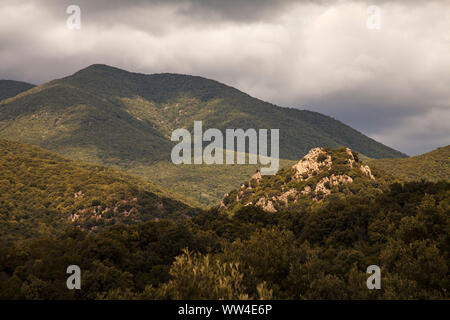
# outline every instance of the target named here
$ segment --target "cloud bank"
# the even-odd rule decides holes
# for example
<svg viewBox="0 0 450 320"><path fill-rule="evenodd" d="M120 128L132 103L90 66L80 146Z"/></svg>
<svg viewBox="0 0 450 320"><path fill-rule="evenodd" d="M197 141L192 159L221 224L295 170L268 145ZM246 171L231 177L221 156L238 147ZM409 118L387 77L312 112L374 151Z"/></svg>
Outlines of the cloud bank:
<svg viewBox="0 0 450 320"><path fill-rule="evenodd" d="M380 30L367 29L368 6L374 4L366 1L277 1L263 0L245 1L229 0L109 1L76 1L81 9L81 30L69 30L66 25L67 16L66 9L73 1L39 1L3 0L0 5L0 78L26 81L38 84L70 74L93 63L104 63L128 70L145 73L166 72L193 74L215 79L233 86L254 96L279 105L322 112L346 123L381 142L409 154L419 154L450 143L450 1L373 1L380 8Z"/></svg>

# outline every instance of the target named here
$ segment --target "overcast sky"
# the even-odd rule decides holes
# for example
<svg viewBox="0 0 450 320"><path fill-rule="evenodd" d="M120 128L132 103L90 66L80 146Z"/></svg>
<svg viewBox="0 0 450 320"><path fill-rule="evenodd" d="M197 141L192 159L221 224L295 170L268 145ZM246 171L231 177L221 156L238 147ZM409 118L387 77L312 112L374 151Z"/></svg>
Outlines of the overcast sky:
<svg viewBox="0 0 450 320"><path fill-rule="evenodd" d="M13 79L39 84L70 74L93 63L104 63L131 71L146 73L171 72L198 75L218 80L264 100L283 106L313 110L332 116L385 144L411 155L427 152L437 147L450 144L450 1L320 1L258 0L248 1L226 0L133 0L129 1L109 0L92 1L82 0L0 0L0 79ZM67 6L77 4L81 9L81 28L72 30L67 27ZM373 29L377 20L374 11L368 10L369 5L376 5L380 10L380 29Z"/></svg>

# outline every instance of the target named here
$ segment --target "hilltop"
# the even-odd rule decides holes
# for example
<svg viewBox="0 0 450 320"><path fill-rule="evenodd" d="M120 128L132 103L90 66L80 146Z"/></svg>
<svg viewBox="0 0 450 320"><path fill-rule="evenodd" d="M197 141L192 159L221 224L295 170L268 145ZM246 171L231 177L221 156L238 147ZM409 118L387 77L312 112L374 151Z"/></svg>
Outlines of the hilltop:
<svg viewBox="0 0 450 320"><path fill-rule="evenodd" d="M263 176L258 172L254 174L248 182L242 184L240 188L225 195L219 207L228 210L235 211L245 206L254 206L262 208L264 211L273 213L285 210L299 210L330 198L334 200L353 194L363 194L369 189L380 189L388 181L377 173L373 174L369 166L361 163L358 153L344 147L339 149L323 148L312 148L307 155L291 167L282 169L275 176Z"/></svg>
<svg viewBox="0 0 450 320"><path fill-rule="evenodd" d="M88 165L65 159L53 153L38 147L0 139L0 230L2 241L11 242L18 240L46 236L59 233L69 226L77 226L92 231L102 227L120 222L126 224L163 218L182 219L196 214L197 210L182 202L174 195L150 183L105 167Z"/></svg>

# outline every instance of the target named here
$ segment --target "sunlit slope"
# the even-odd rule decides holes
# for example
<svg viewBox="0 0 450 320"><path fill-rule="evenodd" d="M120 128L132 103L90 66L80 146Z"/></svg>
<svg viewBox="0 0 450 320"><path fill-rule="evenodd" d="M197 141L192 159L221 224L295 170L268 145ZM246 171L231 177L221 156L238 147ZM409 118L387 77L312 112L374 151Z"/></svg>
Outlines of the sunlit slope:
<svg viewBox="0 0 450 320"><path fill-rule="evenodd" d="M101 227L119 222L124 223L132 223L159 218L181 219L195 214L196 210L179 200L175 200L176 196L150 183L105 167L94 166L67 160L53 153L41 148L25 144L0 139L0 232L4 241L12 241L39 236L60 233L67 225L77 225L90 230L95 230Z"/></svg>
<svg viewBox="0 0 450 320"><path fill-rule="evenodd" d="M378 168L386 172L399 179L409 181L419 180L423 179L431 181L445 180L450 181L450 146L445 146L424 154L404 159L372 159L367 161L370 165Z"/></svg>

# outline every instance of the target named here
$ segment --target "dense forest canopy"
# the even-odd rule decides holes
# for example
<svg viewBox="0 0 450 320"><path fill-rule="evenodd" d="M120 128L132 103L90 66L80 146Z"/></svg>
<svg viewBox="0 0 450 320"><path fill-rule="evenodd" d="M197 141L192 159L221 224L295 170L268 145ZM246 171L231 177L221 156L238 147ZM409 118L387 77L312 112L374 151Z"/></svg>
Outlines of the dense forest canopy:
<svg viewBox="0 0 450 320"><path fill-rule="evenodd" d="M353 195L301 213L288 211L272 214L252 206L244 207L231 216L213 209L188 220L176 223L168 220L152 221L130 225L118 224L96 233L74 229L68 230L59 236L37 239L18 247L0 247L0 297L23 299L121 299L228 299L251 298L301 299L449 299L449 214L450 184L446 182L430 183L425 181L391 185L387 191L372 197ZM72 264L78 264L82 271L82 290L67 291L65 269ZM380 266L382 271L382 290L368 290L366 286L366 267L374 264Z"/></svg>
<svg viewBox="0 0 450 320"><path fill-rule="evenodd" d="M65 159L53 153L38 147L0 139L0 231L2 243L11 243L15 241L58 234L67 226L76 225L93 232L99 228L117 223L134 223L158 218L183 219L199 212L182 201L177 199L177 195L137 178L112 169L80 163Z"/></svg>
<svg viewBox="0 0 450 320"><path fill-rule="evenodd" d="M2 141L0 205L1 210L0 275L0 299L445 299L449 299L450 181L392 183L378 171L371 173L361 164L357 154L343 148L335 150L323 149L312 159L322 165L317 170L295 177L295 170L283 169L278 175L261 180L259 187L238 195L239 203L227 202L228 207L217 207L199 212L178 201L164 199L164 194L129 177L104 168L78 164L58 157L39 148ZM283 187L316 188L327 177L340 175L352 178L351 184L321 186L325 194L314 192L290 199L292 205L275 204L277 211L271 212L256 203L257 196L277 197ZM114 218L96 219L91 223L88 214L82 223L67 220L73 210L93 209L92 218L107 199L120 202L126 194L139 199L134 205L137 219L129 219L119 210ZM68 290L66 286L66 267L77 264L81 269L81 290ZM367 290L368 265L380 265L382 278L381 290ZM75 197L80 186L86 199L78 204Z"/></svg>

